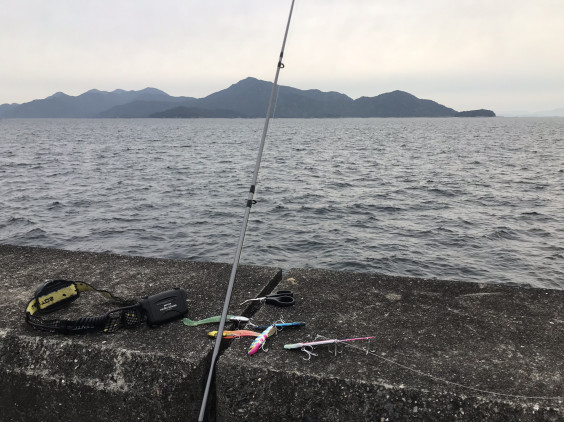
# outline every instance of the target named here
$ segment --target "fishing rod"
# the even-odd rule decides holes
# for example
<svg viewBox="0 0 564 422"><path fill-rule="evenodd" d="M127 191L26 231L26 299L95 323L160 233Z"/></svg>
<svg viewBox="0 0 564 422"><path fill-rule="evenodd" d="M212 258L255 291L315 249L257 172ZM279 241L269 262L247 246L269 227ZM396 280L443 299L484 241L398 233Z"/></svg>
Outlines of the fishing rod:
<svg viewBox="0 0 564 422"><path fill-rule="evenodd" d="M278 79L280 71L285 66L282 62L285 46L287 38L295 0L292 0L280 54L271 93L262 135L259 147L254 171L247 199L242 227L240 233L228 286L222 312L221 318L213 351L206 385L203 397L198 421L203 422L204 418L215 366L221 343L234 283L238 265L242 250L251 208L255 202L253 199L258 178L258 175L270 119L274 105L276 96Z"/></svg>

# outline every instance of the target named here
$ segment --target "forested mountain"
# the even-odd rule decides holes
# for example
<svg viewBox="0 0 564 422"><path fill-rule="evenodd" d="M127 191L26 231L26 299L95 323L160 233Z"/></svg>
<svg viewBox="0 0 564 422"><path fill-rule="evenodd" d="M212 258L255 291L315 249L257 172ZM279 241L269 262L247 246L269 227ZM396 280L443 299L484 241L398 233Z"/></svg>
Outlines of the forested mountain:
<svg viewBox="0 0 564 422"><path fill-rule="evenodd" d="M21 104L5 104L0 107L0 117L9 118L125 118L172 117L185 118L208 117L243 117L250 118L265 117L272 87L272 83L249 77L204 98L182 97L174 97L156 88L148 88L138 91L117 90L108 92L93 89L78 96L70 96L60 92L46 98ZM362 97L355 100L341 93L315 90L303 90L281 85L277 97L275 116L281 118L327 118L350 117L468 117L481 116L492 117L496 114L489 110L476 110L459 112L430 100L420 99L406 92L395 91L372 97Z"/></svg>

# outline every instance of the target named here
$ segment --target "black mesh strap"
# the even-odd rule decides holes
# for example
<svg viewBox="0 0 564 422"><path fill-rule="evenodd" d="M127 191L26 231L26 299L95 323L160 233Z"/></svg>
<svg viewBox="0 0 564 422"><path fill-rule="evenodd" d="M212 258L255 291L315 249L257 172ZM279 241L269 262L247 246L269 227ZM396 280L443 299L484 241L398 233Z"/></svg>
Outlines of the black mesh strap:
<svg viewBox="0 0 564 422"><path fill-rule="evenodd" d="M127 308L118 309L110 312L105 316L107 317L104 323L103 331L109 333L114 332L121 328L130 328L138 325L146 320L145 316L139 304L138 305Z"/></svg>
<svg viewBox="0 0 564 422"><path fill-rule="evenodd" d="M145 321L145 319L140 307L137 305L129 308L123 308L112 311L105 315L84 317L74 320L62 320L44 319L39 316L35 315L26 314L26 322L34 328L39 330L59 333L64 334L76 334L97 331L101 331L107 333L111 333L123 328L130 328L136 326Z"/></svg>

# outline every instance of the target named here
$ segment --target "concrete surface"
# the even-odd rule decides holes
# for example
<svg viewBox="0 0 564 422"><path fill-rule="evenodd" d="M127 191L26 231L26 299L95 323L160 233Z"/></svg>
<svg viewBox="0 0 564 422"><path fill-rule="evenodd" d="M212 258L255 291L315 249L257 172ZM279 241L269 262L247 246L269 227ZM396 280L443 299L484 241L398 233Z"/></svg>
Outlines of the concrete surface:
<svg viewBox="0 0 564 422"><path fill-rule="evenodd" d="M138 298L178 287L184 287L188 293L189 319L199 319L220 314L232 265L214 263L192 262L0 245L0 289L3 299L0 304L0 421L196 421L214 342L205 335L213 326L185 327L180 320L155 328L144 325L110 334L95 333L76 336L67 336L36 331L24 322L25 308L34 291L47 278L58 278L85 281L123 297ZM281 278L281 271L275 268L243 266L239 267L231 308L234 313L242 313L241 302L273 288ZM78 316L102 314L116 307L95 293L89 292L81 295L66 313L62 311L54 315Z"/></svg>
<svg viewBox="0 0 564 422"><path fill-rule="evenodd" d="M230 421L266 420L275 421L564 421L564 363L561 356L564 337L564 291L301 269L292 270L282 278L280 270L273 268L240 266L231 305L232 313L247 313L255 324L266 325L278 320L307 322L306 328L282 330L267 341L267 350L246 356L251 339L233 340L218 361L216 382L210 401L210 420ZM190 319L200 319L220 313L232 265L192 262L0 245L0 288L4 298L0 303L0 421L196 421L213 344L205 333L216 326L185 327L179 320L154 329L145 325L111 334L66 336L35 331L24 322L24 308L38 285L47 278L82 280L121 296L136 298L177 287L187 289ZM66 310L56 316L98 315L114 307L95 293L85 293ZM282 345L324 338L342 338L375 335L375 340L314 348L310 361L304 352L284 350ZM239 303L272 290L293 289L297 304L287 308L255 304L244 309Z"/></svg>
<svg viewBox="0 0 564 422"><path fill-rule="evenodd" d="M234 340L231 346L220 358L217 369L217 418L222 421L272 420L285 421L564 421L564 291L545 290L520 287L430 280L314 270L295 269L286 274L277 289L291 288L294 292L297 304L290 308L279 308L265 304L253 318L253 322L265 325L279 319L308 322L306 327L281 331L267 341L268 351L246 356L251 339ZM374 335L376 340L345 344L317 348L309 361L305 352L284 350L284 344L315 340L318 335L327 338L345 338Z"/></svg>

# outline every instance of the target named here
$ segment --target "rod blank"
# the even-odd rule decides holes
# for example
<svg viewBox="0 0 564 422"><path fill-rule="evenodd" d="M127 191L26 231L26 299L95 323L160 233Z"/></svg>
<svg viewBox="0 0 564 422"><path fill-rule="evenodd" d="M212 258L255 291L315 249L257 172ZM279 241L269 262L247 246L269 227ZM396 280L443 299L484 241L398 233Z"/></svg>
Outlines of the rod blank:
<svg viewBox="0 0 564 422"><path fill-rule="evenodd" d="M295 0L292 0L291 6L288 18L274 80L259 148L252 180L247 199L243 221L236 250L232 269L224 303L223 309L212 356L198 421L203 422L204 418L215 366L221 343L234 283L237 270L242 250L247 227L250 213L254 200L253 200L261 162L270 119L271 117L276 95L278 79L280 71L285 66L282 62Z"/></svg>

